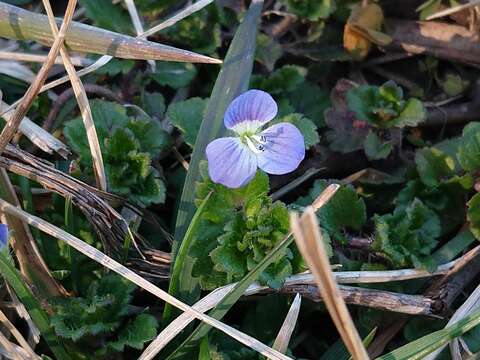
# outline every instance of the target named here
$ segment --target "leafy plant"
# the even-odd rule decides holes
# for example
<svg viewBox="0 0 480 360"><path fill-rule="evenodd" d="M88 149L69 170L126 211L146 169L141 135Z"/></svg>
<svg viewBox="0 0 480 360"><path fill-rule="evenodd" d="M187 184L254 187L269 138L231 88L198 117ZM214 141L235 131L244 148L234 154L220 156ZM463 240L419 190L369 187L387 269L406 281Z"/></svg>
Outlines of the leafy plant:
<svg viewBox="0 0 480 360"><path fill-rule="evenodd" d="M195 13L180 22L166 29L166 35L173 41L189 48L190 50L202 53L211 54L217 49L221 42L220 33L220 25L218 21L218 15L216 7L212 6Z"/></svg>
<svg viewBox="0 0 480 360"><path fill-rule="evenodd" d="M395 147L401 143L401 133L399 129L409 126L416 126L426 119L426 111L421 101L414 98L404 100L403 90L392 81L388 81L381 86L374 86L370 85L356 86L352 83L341 79L331 94L332 99L336 97L333 101L333 107L326 112L326 121L331 130L326 134L333 150L347 152L363 149L370 160L386 159Z"/></svg>
<svg viewBox="0 0 480 360"><path fill-rule="evenodd" d="M440 220L436 214L419 200L415 199L405 208L397 208L393 213L374 217L376 233L373 248L384 253L390 260L394 266L403 267L412 265L416 267L425 267L430 268L435 265L431 263L429 257L430 253L436 245L441 231Z"/></svg>
<svg viewBox="0 0 480 360"><path fill-rule="evenodd" d="M96 354L100 356L112 351L123 352L125 345L138 349L143 348L144 343L153 339L156 334L157 322L153 316L146 314L136 315L133 319L128 320L133 313L130 303L135 286L131 283L117 275L106 275L99 280L92 282L84 298L78 297L55 299L51 302L55 313L51 320L55 332L59 337L70 340L78 344L91 343L95 338L95 343L99 344ZM117 336L111 336L119 330ZM99 337L103 340L98 342Z"/></svg>
<svg viewBox="0 0 480 360"><path fill-rule="evenodd" d="M165 198L165 186L158 176L158 172L151 164L153 158L169 145L170 141L167 133L163 130L158 122L145 116L133 117L128 116L126 110L123 106L107 101L96 100L91 102L92 112L104 159L109 189L113 192L127 197L144 205L163 202ZM72 149L80 156L79 161L83 173L91 176L92 160L83 123L79 117L65 124L64 134L67 138Z"/></svg>
<svg viewBox="0 0 480 360"><path fill-rule="evenodd" d="M402 88L398 86L392 81L388 81L381 86L362 85L351 89L347 94L347 100L349 109L355 113L358 120L365 121L375 128L382 129L396 127L415 126L425 120L426 112L424 107L420 100L413 98L405 100Z"/></svg>
<svg viewBox="0 0 480 360"><path fill-rule="evenodd" d="M316 21L320 19L324 19L331 15L335 10L335 0L281 0L286 4L288 9L294 13L299 16L304 17L312 21Z"/></svg>
<svg viewBox="0 0 480 360"><path fill-rule="evenodd" d="M289 218L286 206L279 201L273 202L267 194L269 190L268 177L263 172L258 172L254 180L243 188L232 190L212 182L204 172L204 181L197 188L198 202L211 192L211 197L203 212L203 219L198 232L198 237L192 250L196 260L193 269L193 275L199 278L202 288L211 289L241 279L246 273L254 268L285 236L289 230ZM278 288L286 277L292 274L295 269L294 252L287 248L281 258L266 269L260 276L260 281L272 287Z"/></svg>

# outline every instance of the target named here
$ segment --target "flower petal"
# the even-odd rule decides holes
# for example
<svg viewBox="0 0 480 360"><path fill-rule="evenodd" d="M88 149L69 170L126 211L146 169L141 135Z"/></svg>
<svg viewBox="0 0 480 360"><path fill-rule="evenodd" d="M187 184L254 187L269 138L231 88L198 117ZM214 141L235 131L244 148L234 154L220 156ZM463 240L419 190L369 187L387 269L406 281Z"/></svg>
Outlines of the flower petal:
<svg viewBox="0 0 480 360"><path fill-rule="evenodd" d="M1 224L0 222L0 250L5 248L7 246L8 242L8 226L5 224Z"/></svg>
<svg viewBox="0 0 480 360"><path fill-rule="evenodd" d="M224 123L227 128L239 133L254 132L263 125L271 120L276 116L278 109L277 105L273 98L267 93L263 91L253 89L242 94L232 101L225 112Z"/></svg>
<svg viewBox="0 0 480 360"><path fill-rule="evenodd" d="M247 184L255 175L257 168L257 161L254 153L237 138L230 137L216 139L207 146L206 151L208 162L209 175L213 182L222 184L230 188L238 188Z"/></svg>
<svg viewBox="0 0 480 360"><path fill-rule="evenodd" d="M268 128L256 136L261 139L263 147L257 155L258 167L270 174L279 175L285 174L294 171L305 157L305 148L303 136L296 126L289 123L279 123Z"/></svg>

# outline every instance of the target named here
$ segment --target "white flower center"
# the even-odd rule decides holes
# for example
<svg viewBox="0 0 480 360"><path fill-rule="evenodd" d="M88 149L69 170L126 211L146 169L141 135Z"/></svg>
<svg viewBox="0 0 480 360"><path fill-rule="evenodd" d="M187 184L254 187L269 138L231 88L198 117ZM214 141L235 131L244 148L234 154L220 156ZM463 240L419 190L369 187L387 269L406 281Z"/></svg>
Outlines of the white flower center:
<svg viewBox="0 0 480 360"><path fill-rule="evenodd" d="M257 154L261 153L261 152L265 151L265 145L267 142L266 136L262 135L244 135L244 139L247 145L251 151Z"/></svg>

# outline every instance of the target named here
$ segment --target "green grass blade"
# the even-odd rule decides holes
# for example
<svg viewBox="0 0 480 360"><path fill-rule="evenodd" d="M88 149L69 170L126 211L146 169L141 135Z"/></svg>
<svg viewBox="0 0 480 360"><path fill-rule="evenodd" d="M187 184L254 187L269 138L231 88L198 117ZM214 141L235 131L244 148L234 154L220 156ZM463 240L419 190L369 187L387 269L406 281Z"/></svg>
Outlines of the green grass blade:
<svg viewBox="0 0 480 360"><path fill-rule="evenodd" d="M143 60L160 60L199 63L221 63L221 61L203 55L146 40L140 39L76 22L72 23L66 35L65 42L69 49L76 51L107 55L121 58ZM0 1L0 37L21 40L32 40L50 46L53 42L53 37L47 16L28 11Z"/></svg>
<svg viewBox="0 0 480 360"><path fill-rule="evenodd" d="M294 240L292 235L287 236L279 243L275 247L263 260L242 279L226 297L221 300L215 308L210 311L209 316L210 316L218 320L222 319L223 317L238 300L252 283L257 280L261 273L271 264L278 260L283 255L285 250ZM211 328L211 326L201 323L190 335L168 358L168 360L179 359L186 358L190 352L199 347L199 343L208 333Z"/></svg>
<svg viewBox="0 0 480 360"><path fill-rule="evenodd" d="M207 195L198 208L188 228L184 238L181 244L172 269L168 290L169 294L178 298L183 298L182 293L187 292L192 293L192 285L196 285L196 281L191 277L192 268L194 261L188 254L189 251L194 242L201 216L210 198L212 193ZM163 316L163 320L165 324L170 321L174 310L172 306L167 303L165 306Z"/></svg>
<svg viewBox="0 0 480 360"><path fill-rule="evenodd" d="M5 252L1 250L0 255L0 272L4 279L12 288L15 293L26 309L48 345L57 359L70 359L70 357L65 349L56 336L50 324L49 319L46 313L42 308L27 286L19 273Z"/></svg>
<svg viewBox="0 0 480 360"><path fill-rule="evenodd" d="M194 201L196 181L199 177L199 164L205 155L205 149L209 142L220 136L224 133L223 118L225 110L229 103L237 96L248 89L251 74L253 65L256 39L257 24L263 5L263 0L253 0L251 5L236 33L232 41L220 72L215 83L195 145L185 182L177 216L173 252L175 254L191 220L195 211Z"/></svg>
<svg viewBox="0 0 480 360"><path fill-rule="evenodd" d="M453 339L462 335L476 326L480 324L480 309L478 309L456 323L444 329L432 333L405 345L389 353L377 358L377 360L418 360L423 358L437 349L446 344Z"/></svg>

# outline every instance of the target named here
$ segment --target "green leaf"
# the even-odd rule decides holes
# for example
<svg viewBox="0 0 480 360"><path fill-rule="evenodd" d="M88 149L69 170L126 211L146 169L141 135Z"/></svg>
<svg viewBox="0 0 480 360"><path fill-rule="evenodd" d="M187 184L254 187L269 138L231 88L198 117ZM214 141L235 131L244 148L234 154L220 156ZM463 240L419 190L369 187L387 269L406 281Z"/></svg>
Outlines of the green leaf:
<svg viewBox="0 0 480 360"><path fill-rule="evenodd" d="M472 197L468 203L467 218L469 222L470 230L479 241L480 239L480 193L477 193Z"/></svg>
<svg viewBox="0 0 480 360"><path fill-rule="evenodd" d="M428 262L430 253L437 244L437 239L441 232L440 220L436 214L419 200L415 199L411 204L405 208L397 208L394 213L380 216L376 215L374 218L376 233L373 248L384 253L391 261L395 266L402 267L411 266L428 268L435 265Z"/></svg>
<svg viewBox="0 0 480 360"><path fill-rule="evenodd" d="M156 66L156 72L150 75L151 78L160 85L165 86L169 86L173 88L179 88L187 86L195 77L197 73L196 68L192 64L186 63L162 62Z"/></svg>
<svg viewBox="0 0 480 360"><path fill-rule="evenodd" d="M280 59L283 54L283 49L281 45L274 39L272 37L262 33L257 34L257 47L255 55L255 60L262 64L266 67L269 72L273 71L275 67L275 63Z"/></svg>
<svg viewBox="0 0 480 360"><path fill-rule="evenodd" d="M123 278L115 274L111 274L92 282L87 291L85 297L74 297L53 299L51 304L54 311L51 322L55 329L55 333L60 337L74 341L78 341L86 337L94 336L101 337L106 335L110 335L121 326L123 318L129 314L129 306L135 286Z"/></svg>
<svg viewBox="0 0 480 360"><path fill-rule="evenodd" d="M264 77L257 75L252 76L252 87L263 90L273 95L285 92L289 92L294 90L301 84L305 82L305 77L307 73L307 69L296 65L286 65L278 69L268 77Z"/></svg>
<svg viewBox="0 0 480 360"><path fill-rule="evenodd" d="M403 91L392 81L388 81L379 87L375 86L365 85L360 86L350 89L347 93L347 98L348 108L356 114L358 119L369 122L372 126L383 128L415 126L426 119L426 111L422 102L415 98L411 98L406 101L403 100Z"/></svg>
<svg viewBox="0 0 480 360"><path fill-rule="evenodd" d="M307 118L312 120L316 126L321 127L325 126L324 114L325 110L330 106L330 99L327 91L323 89L316 84L311 83L307 81L298 85L295 90L289 93L288 96L289 103L293 106L296 112L304 114Z"/></svg>
<svg viewBox="0 0 480 360"><path fill-rule="evenodd" d="M462 136L462 140L459 146L457 156L459 162L463 169L467 171L474 171L480 169L480 122L472 122L465 126Z"/></svg>
<svg viewBox="0 0 480 360"><path fill-rule="evenodd" d="M211 198L204 210L202 215L203 221L200 225L202 231L197 231L197 246L193 246L192 256L194 260L193 275L199 278L201 287L205 289L212 289L240 279L260 261L282 239L289 229L288 213L284 204L278 201L273 203L269 196L268 176L262 172L258 172L255 178L246 186L240 189L229 189L214 183L205 175L205 181L198 185L198 194L200 199L206 194L211 194ZM260 276L260 281L274 287L278 287L293 270L298 268L294 254L289 250L280 263L273 264ZM208 233L203 230L209 228Z"/></svg>
<svg viewBox="0 0 480 360"><path fill-rule="evenodd" d="M356 230L360 230L366 221L366 209L364 201L357 194L351 186L341 186L332 199L316 213L322 227L333 237L338 240L344 240L343 229L348 228ZM326 180L317 180L309 192L307 196L298 198L294 205L303 207L310 205L316 197L318 197L329 184Z"/></svg>
<svg viewBox="0 0 480 360"><path fill-rule="evenodd" d="M389 81L385 83L378 89L379 95L379 96L389 102L395 103L399 102L404 99L403 98L403 91L401 87L396 85L393 81Z"/></svg>
<svg viewBox="0 0 480 360"><path fill-rule="evenodd" d="M445 179L447 179L455 175L455 160L438 149L436 148L425 148L416 152L415 157L415 161L417 168L417 170L423 183L428 186L432 187L437 186Z"/></svg>
<svg viewBox="0 0 480 360"><path fill-rule="evenodd" d="M177 22L175 25L169 27L165 30L165 34L170 40L183 46L193 51L202 53L211 54L221 45L221 32L217 9L215 6L210 6L189 16L181 21Z"/></svg>
<svg viewBox="0 0 480 360"><path fill-rule="evenodd" d="M283 0L281 1L287 5L288 10L301 17L307 18L312 21L317 21L321 19L325 19L329 17L336 9L334 0Z"/></svg>
<svg viewBox="0 0 480 360"><path fill-rule="evenodd" d="M469 86L470 82L461 78L458 74L447 73L447 74L444 80L440 82L440 84L443 90L448 96L453 97L458 95L465 91L468 86Z"/></svg>
<svg viewBox="0 0 480 360"><path fill-rule="evenodd" d="M227 107L234 98L247 90L253 65L257 24L263 5L263 1L254 1L247 12L232 41L217 79L204 116L195 144L183 190L177 215L173 251L174 256L190 222L194 212L195 189L200 173L200 162L205 156L205 149L209 142L225 133L223 125L223 116Z"/></svg>
<svg viewBox="0 0 480 360"><path fill-rule="evenodd" d="M143 91L141 95L141 99L145 112L151 116L156 118L158 120L162 120L166 109L165 100L162 94L158 92L153 92Z"/></svg>
<svg viewBox="0 0 480 360"><path fill-rule="evenodd" d="M111 341L107 343L107 346L118 352L123 352L125 347L128 346L142 351L145 343L155 338L157 332L158 322L152 315L146 314L140 314L131 322L125 325L120 332L116 341Z"/></svg>
<svg viewBox="0 0 480 360"><path fill-rule="evenodd" d="M119 74L126 74L131 71L134 67L136 61L125 59L118 59L114 58L105 65L96 70L95 74L105 75L109 75L107 76L113 77Z"/></svg>
<svg viewBox="0 0 480 360"><path fill-rule="evenodd" d="M168 147L171 142L169 135L163 130L159 122L145 116L141 118L128 117L125 107L115 103L99 100L95 100L90 103L104 161L109 190L121 195L127 196L132 200L140 202L146 205L163 202L165 198L165 186L158 177L158 171L151 166L151 159L159 155L161 151ZM79 160L83 170L80 174L86 177L92 177L92 160L84 126L81 118L76 118L66 123L64 133L72 149L80 156Z"/></svg>
<svg viewBox="0 0 480 360"><path fill-rule="evenodd" d="M392 144L388 142L382 142L376 133L371 130L365 140L364 146L365 152L367 156L370 160L376 160L383 159L387 158L393 149Z"/></svg>
<svg viewBox="0 0 480 360"><path fill-rule="evenodd" d="M397 118L392 122L398 127L403 127L408 126L412 127L416 126L421 123L426 119L426 110L423 104L420 100L414 98L410 98L412 99L407 100L402 110Z"/></svg>
<svg viewBox="0 0 480 360"><path fill-rule="evenodd" d="M306 150L314 145L318 144L319 140L320 140L318 132L317 127L311 120L298 113L293 113L280 118L274 121L273 123L287 122L292 124L296 126L300 131L304 137L304 139Z"/></svg>
<svg viewBox="0 0 480 360"><path fill-rule="evenodd" d="M145 118L131 118L126 127L131 131L138 142L140 151L148 153L152 159L153 158L157 157L161 151L166 150L171 144L171 139L169 135L162 127L159 121Z"/></svg>
<svg viewBox="0 0 480 360"><path fill-rule="evenodd" d="M422 20L426 20L427 17L439 11L441 6L442 0L427 0L419 6L415 11L420 12L419 19Z"/></svg>
<svg viewBox="0 0 480 360"><path fill-rule="evenodd" d="M133 30L132 23L127 13L123 10L121 6L115 5L109 0L79 0L80 4L85 8L87 17L91 19L100 27L120 33L133 35Z"/></svg>
<svg viewBox="0 0 480 360"><path fill-rule="evenodd" d="M172 268L168 291L169 294L176 297L181 297L181 293L185 291L190 292L192 291L192 285L195 284L195 279L192 278L192 267L195 260L190 254L191 248L197 239L195 236L198 230L203 212L210 198L212 193L209 193L202 201L201 205L198 208L188 228L184 238L180 245L179 250ZM166 324L171 318L173 312L173 308L170 304L166 304L164 309L163 318Z"/></svg>
<svg viewBox="0 0 480 360"><path fill-rule="evenodd" d="M419 180L415 180L409 181L401 192L399 193L396 201L398 209L407 208L411 202L417 198L421 200L426 206L434 211L440 217L442 226L442 235L449 234L465 222L465 215L464 211L458 211L465 207L465 198L473 186L473 180L468 174L461 177L456 176L446 181L441 182L435 187L429 186Z"/></svg>
<svg viewBox="0 0 480 360"><path fill-rule="evenodd" d="M209 99L203 99L196 97L187 100L173 103L168 108L167 113L173 125L179 129L183 134L186 143L193 148L198 134L207 105Z"/></svg>

